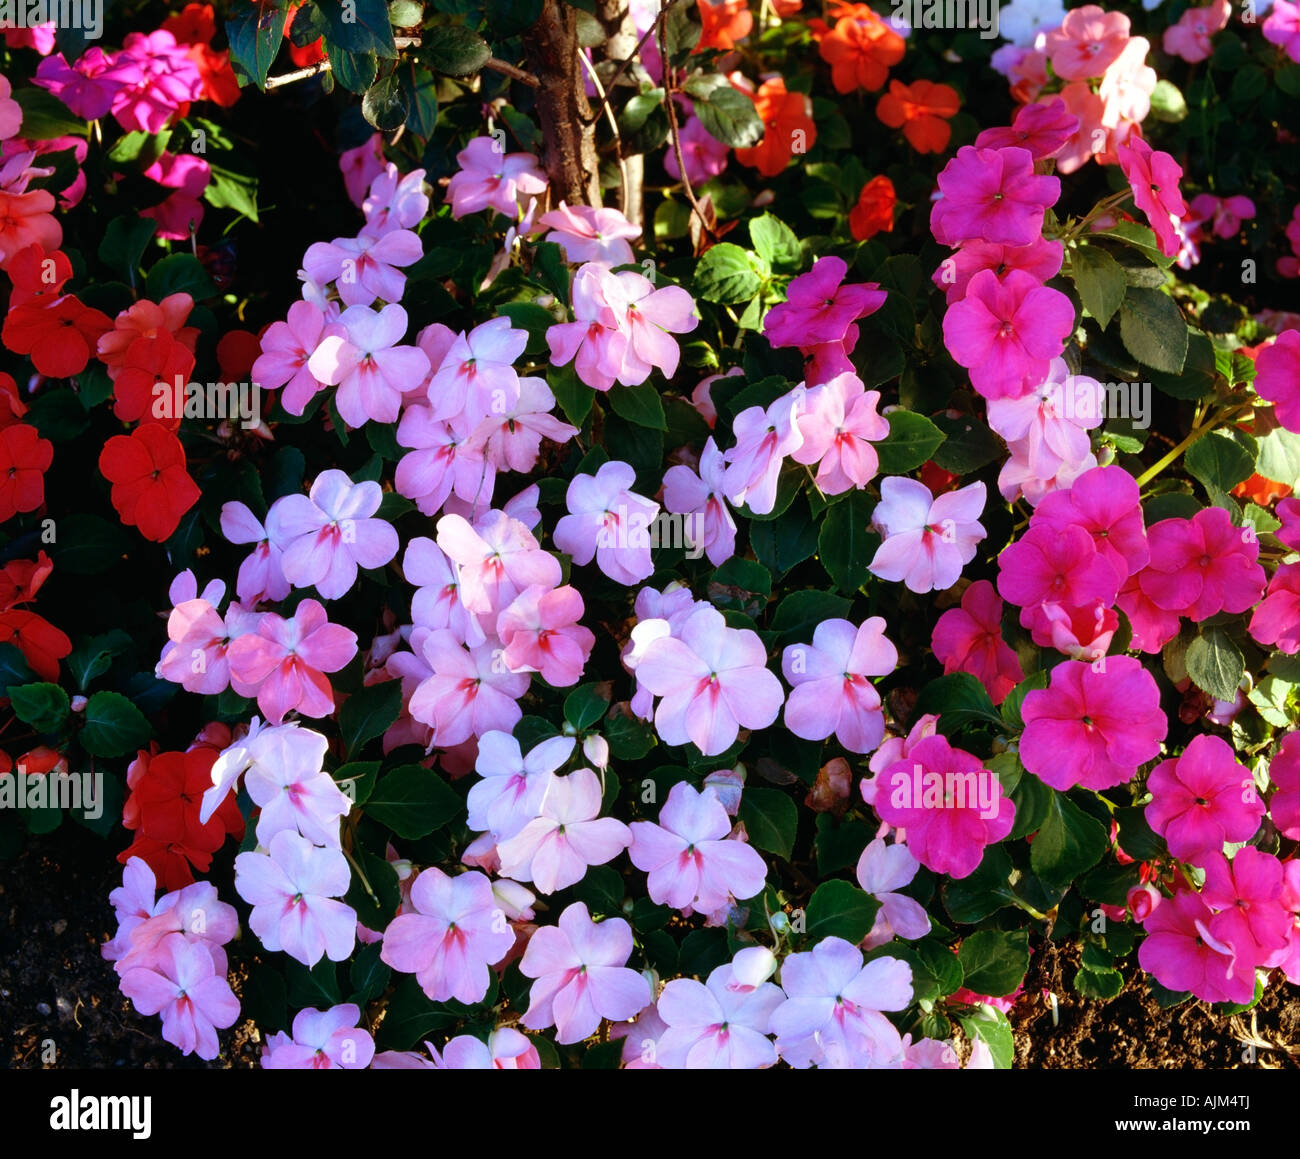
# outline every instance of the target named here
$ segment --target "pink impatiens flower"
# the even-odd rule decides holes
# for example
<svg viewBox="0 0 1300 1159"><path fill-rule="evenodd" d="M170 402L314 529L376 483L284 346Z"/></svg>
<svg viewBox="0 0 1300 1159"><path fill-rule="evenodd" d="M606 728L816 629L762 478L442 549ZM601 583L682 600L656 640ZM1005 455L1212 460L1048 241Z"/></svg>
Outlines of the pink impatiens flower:
<svg viewBox="0 0 1300 1159"><path fill-rule="evenodd" d="M1019 397L1006 396L989 400L987 410L989 426L1011 444L1021 446L1029 469L1039 478L1050 479L1064 468L1068 469L1086 460L1092 451L1088 430L1101 425L1105 418L1102 385L1091 377L1071 374L1063 358L1052 358L1045 380Z"/></svg>
<svg viewBox="0 0 1300 1159"><path fill-rule="evenodd" d="M986 846L1005 839L1014 824L1015 805L1003 794L1000 783L975 755L951 747L945 738L936 734L914 745L906 756L881 771L875 788L875 809L884 822L906 831L906 846L921 863L935 872L962 879L972 873L981 861Z"/></svg>
<svg viewBox="0 0 1300 1159"><path fill-rule="evenodd" d="M492 622L524 590L537 584L548 590L560 586L562 569L555 557L540 548L536 539L524 524L499 510L492 510L483 515L473 526L461 515L445 515L437 523L437 546L457 565L460 583L459 600L469 612L489 617Z"/></svg>
<svg viewBox="0 0 1300 1159"><path fill-rule="evenodd" d="M692 978L675 978L666 985L655 1007L667 1028L655 1045L655 1061L662 1069L765 1069L777 1064L777 1051L768 1035L772 1012L786 1000L780 987L765 981L756 986L738 985L734 966L726 963L715 968L704 983Z"/></svg>
<svg viewBox="0 0 1300 1159"><path fill-rule="evenodd" d="M1023 104L1017 111L1010 127L985 128L974 141L976 149L1018 147L1027 149L1037 161L1055 157L1079 128L1079 119L1070 112L1061 98L1055 97L1040 103Z"/></svg>
<svg viewBox="0 0 1300 1159"><path fill-rule="evenodd" d="M871 573L884 580L903 583L915 593L947 589L957 582L964 566L975 557L978 542L986 536L983 526L978 522L986 500L985 484L979 481L935 498L924 483L901 476L888 476L880 482L881 500L871 516L885 537L868 567Z"/></svg>
<svg viewBox="0 0 1300 1159"><path fill-rule="evenodd" d="M1100 667L1076 661L1062 662L1052 669L1049 688L1029 692L1021 707L1025 728L1020 745L1020 756L1025 768L1053 788L1064 791L1079 785L1097 792L1130 781L1139 766L1157 757L1168 726L1161 707L1159 690L1152 675L1134 657L1107 657Z"/></svg>
<svg viewBox="0 0 1300 1159"><path fill-rule="evenodd" d="M1270 816L1274 825L1282 835L1292 840L1300 841L1300 732L1290 732L1283 738L1269 765L1269 777L1276 788L1269 801Z"/></svg>
<svg viewBox="0 0 1300 1159"><path fill-rule="evenodd" d="M502 316L483 323L466 334L455 336L439 364L434 367L427 392L434 419L451 419L467 414L474 416L504 415L519 402L519 377L513 365L524 352L529 337L525 330L515 328L508 317Z"/></svg>
<svg viewBox="0 0 1300 1159"><path fill-rule="evenodd" d="M748 407L735 417L732 429L737 441L724 455L728 464L724 479L726 497L734 504L745 503L754 514L769 514L775 506L780 473L786 456L791 455L803 445L803 435L798 422L805 409L806 389L800 386L778 398L765 409L759 406Z"/></svg>
<svg viewBox="0 0 1300 1159"><path fill-rule="evenodd" d="M1059 178L1034 174L1034 155L1027 149L1012 147L991 149L963 146L947 164L937 179L941 196L931 211L931 230L939 243L955 247L970 239L1013 246L1030 246L1041 236L1045 211L1060 198Z"/></svg>
<svg viewBox="0 0 1300 1159"><path fill-rule="evenodd" d="M1265 573L1258 563L1259 547L1257 536L1234 526L1227 510L1217 506L1200 510L1190 519L1173 518L1162 520L1148 528L1150 564L1137 575L1143 593L1159 607L1199 622L1222 611L1240 613L1257 604L1264 590Z"/></svg>
<svg viewBox="0 0 1300 1159"><path fill-rule="evenodd" d="M422 642L422 655L432 674L419 683L410 698L409 711L413 718L434 728L438 747L449 748L493 730L510 731L523 714L516 700L528 690L529 676L512 673L500 663L499 649L486 642L468 651L451 631L443 629L429 632Z"/></svg>
<svg viewBox="0 0 1300 1159"><path fill-rule="evenodd" d="M587 565L595 558L600 570L615 581L630 586L648 578L654 569L650 554L650 526L659 514L658 504L632 491L636 473L629 464L615 460L603 464L594 475L578 474L570 481L566 494L567 515L558 520L552 538L559 549L568 553L577 565Z"/></svg>
<svg viewBox="0 0 1300 1159"><path fill-rule="evenodd" d="M255 544L253 552L242 561L238 572L236 589L240 600L251 608L262 600L276 601L284 599L292 587L283 574L282 565L283 552L279 544L272 541L268 532L243 502L229 501L222 506L220 521L222 535L232 544Z"/></svg>
<svg viewBox="0 0 1300 1159"><path fill-rule="evenodd" d="M1232 12L1231 0L1215 0L1209 6L1185 10L1179 20L1164 31L1162 45L1165 52L1193 63L1205 60L1212 54L1211 37L1226 28Z"/></svg>
<svg viewBox="0 0 1300 1159"><path fill-rule="evenodd" d="M775 720L783 699L780 681L766 668L767 652L756 632L728 627L722 614L710 605L695 609L676 633L653 640L636 666L638 682L661 699L655 715L656 729L666 744L681 745L691 741L707 756L719 755L734 743L740 728L765 728Z"/></svg>
<svg viewBox="0 0 1300 1159"><path fill-rule="evenodd" d="M318 285L334 282L344 307L370 306L377 298L389 303L401 301L407 277L396 268L412 265L423 256L423 248L418 236L410 230L397 229L378 236L364 232L356 238L337 238L330 242L317 242L308 247L303 259L303 269L309 280Z"/></svg>
<svg viewBox="0 0 1300 1159"><path fill-rule="evenodd" d="M570 904L559 916L558 925L541 927L532 936L519 967L522 975L535 979L530 994L530 1005L521 1022L531 1030L556 1026L556 1041L562 1045L578 1042L596 1032L602 1020L623 1021L631 1018L653 1001L649 984L641 974L624 966L634 947L631 927L621 917L594 923L584 903Z"/></svg>
<svg viewBox="0 0 1300 1159"><path fill-rule="evenodd" d="M1293 655L1300 651L1300 563L1281 564L1269 582L1265 597L1254 610L1249 625L1249 634L1260 643L1276 646L1282 652Z"/></svg>
<svg viewBox="0 0 1300 1159"><path fill-rule="evenodd" d="M871 444L889 436L889 424L876 410L881 398L878 391L866 391L861 380L854 375L845 373L807 391L803 413L797 419L804 443L791 454L794 461L805 464L819 463L814 482L825 495L837 495L854 488L863 488L874 478L879 466L877 452Z"/></svg>
<svg viewBox="0 0 1300 1159"><path fill-rule="evenodd" d="M525 590L498 616L496 630L504 649L503 660L512 671L539 672L547 683L555 687L566 687L577 683L595 644L595 634L578 622L585 611L582 596L569 584L550 590L535 584Z"/></svg>
<svg viewBox="0 0 1300 1159"><path fill-rule="evenodd" d="M879 901L881 906L872 929L862 944L867 950L890 942L895 936L908 940L917 940L929 933L932 923L922 903L897 891L910 884L921 866L905 844L887 845L883 838L875 838L863 851L856 866L855 875L860 887Z"/></svg>
<svg viewBox="0 0 1300 1159"><path fill-rule="evenodd" d="M308 362L319 346L326 331L326 320L323 310L309 301L298 301L289 307L286 320L269 326L261 339L261 352L251 368L252 379L264 389L284 388L280 399L289 414L302 415L307 403L324 387L309 370Z"/></svg>
<svg viewBox="0 0 1300 1159"><path fill-rule="evenodd" d="M669 468L664 474L664 508L671 513L699 517L702 521L702 534L689 545L694 549L702 549L711 563L717 568L735 553L736 525L725 500L725 458L710 435L700 455L698 474L688 466L679 464Z"/></svg>
<svg viewBox="0 0 1300 1159"><path fill-rule="evenodd" d="M1085 80L1102 76L1109 65L1120 55L1130 38L1131 23L1127 15L1119 12L1108 12L1095 5L1088 5L1069 11L1059 29L1046 32L1046 50L1050 57L1053 71L1065 80Z"/></svg>
<svg viewBox="0 0 1300 1159"><path fill-rule="evenodd" d="M357 1027L361 1014L360 1008L353 1003L346 1003L324 1010L313 1008L304 1009L295 1014L291 1034L281 1031L268 1038L263 1050L261 1065L263 1069L366 1069L374 1056L374 1043L369 1031Z"/></svg>
<svg viewBox="0 0 1300 1159"><path fill-rule="evenodd" d="M1272 343L1260 351L1256 359L1257 375L1252 385L1260 398L1273 403L1277 422L1289 431L1300 432L1300 330L1286 330Z"/></svg>
<svg viewBox="0 0 1300 1159"><path fill-rule="evenodd" d="M787 300L769 310L764 320L763 332L773 347L810 347L842 340L853 322L878 310L885 302L887 294L877 283L842 284L848 270L847 263L839 257L827 256L818 259L810 271L793 279L787 288Z"/></svg>
<svg viewBox="0 0 1300 1159"><path fill-rule="evenodd" d="M1187 207L1177 186L1184 172L1170 154L1154 150L1135 134L1117 150L1120 166L1132 189L1135 204L1146 215L1164 256L1175 257L1181 245L1173 222L1187 216Z"/></svg>
<svg viewBox="0 0 1300 1159"><path fill-rule="evenodd" d="M530 153L505 153L502 142L497 137L485 136L473 139L455 158L459 169L452 177L447 188L447 197L452 206L452 216L457 219L490 207L513 220L519 216L519 199L543 193L548 185L545 174L537 165L537 157Z"/></svg>
<svg viewBox="0 0 1300 1159"><path fill-rule="evenodd" d="M728 904L731 898L743 901L761 892L766 878L766 865L760 855L743 841L727 839L732 826L726 811L713 788L699 792L685 781L674 784L659 814L658 823L634 822L629 826L632 840L629 855L633 864L648 873L647 888L652 901L686 912L713 913Z"/></svg>
<svg viewBox="0 0 1300 1159"><path fill-rule="evenodd" d="M1138 959L1141 967L1167 989L1190 992L1203 1001L1245 1003L1251 1001L1255 988L1255 971L1238 958L1232 947L1213 935L1209 927L1213 919L1212 911L1199 895L1183 887L1151 911L1144 922L1146 935L1139 947Z"/></svg>
<svg viewBox="0 0 1300 1159"><path fill-rule="evenodd" d="M1282 902L1284 881L1283 866L1276 856L1247 845L1237 851L1230 862L1218 851L1205 856L1206 878L1201 898L1216 912L1208 927L1214 936L1232 947L1241 965L1250 968L1267 965L1273 956L1287 948L1292 919Z"/></svg>
<svg viewBox="0 0 1300 1159"><path fill-rule="evenodd" d="M641 227L630 223L619 210L611 208L596 208L580 205L570 207L562 199L558 207L537 218L534 229L538 231L549 230L545 240L557 243L564 254L565 260L574 264L599 262L612 266L631 264L635 256L629 242L641 235Z"/></svg>
<svg viewBox="0 0 1300 1159"><path fill-rule="evenodd" d="M490 832L498 842L513 836L530 821L539 816L543 798L549 787L552 774L567 762L576 745L575 738L562 736L552 737L535 746L526 754L522 753L518 740L503 731L489 731L479 739L475 770L482 779L470 789L467 800L468 814L467 823L471 829Z"/></svg>
<svg viewBox="0 0 1300 1159"><path fill-rule="evenodd" d="M1153 799L1146 807L1146 818L1152 829L1164 837L1174 857L1188 861L1200 861L1206 853L1220 853L1225 842L1245 842L1253 836L1266 809L1256 792L1251 771L1237 761L1231 745L1219 737L1206 734L1195 736L1179 757L1162 761L1151 773L1147 783Z"/></svg>
<svg viewBox="0 0 1300 1159"><path fill-rule="evenodd" d="M1070 487L1051 493L1042 499L1031 517L1031 527L1045 526L1059 533L1069 526L1081 527L1090 534L1099 554L1110 563L1121 583L1150 562L1150 551L1139 501L1139 489L1132 475L1118 465L1093 468L1077 477Z"/></svg>
<svg viewBox="0 0 1300 1159"><path fill-rule="evenodd" d="M126 970L120 980L120 988L141 1014L162 1014L162 1036L185 1053L196 1053L201 1059L214 1060L220 1052L216 1029L232 1026L239 1016L239 1003L222 971L218 974L212 955L204 945L175 937L165 939L149 963Z"/></svg>
<svg viewBox="0 0 1300 1159"><path fill-rule="evenodd" d="M381 959L398 971L415 975L424 993L436 1003L452 999L471 1005L483 999L491 983L489 968L505 957L514 944L515 935L496 899L489 878L481 872L471 871L452 877L431 866L418 875L410 887L410 909L393 918L384 933Z"/></svg>
<svg viewBox="0 0 1300 1159"><path fill-rule="evenodd" d="M784 719L787 729L805 740L823 740L832 735L850 752L865 753L872 751L885 735L880 696L868 677L888 675L898 663L897 650L884 634L886 623L882 617L871 617L858 626L840 618L822 621L813 632L812 645L798 644L785 648L782 659L782 671L792 690L785 707Z"/></svg>
<svg viewBox="0 0 1300 1159"><path fill-rule="evenodd" d="M1096 600L1106 607L1113 603L1120 585L1112 565L1100 555L1091 536L1085 529L1075 526L1058 527L1032 526L1020 539L1006 548L999 557L998 592L1003 598L1021 608L1021 626L1029 626L1033 618L1033 610L1045 603L1073 606L1091 605Z"/></svg>
<svg viewBox="0 0 1300 1159"><path fill-rule="evenodd" d="M960 607L949 609L940 616L933 631L932 646L936 659L943 663L945 674L963 671L974 675L985 687L995 705L1000 704L1011 690L1025 677L1017 654L1003 638L1001 624L1003 602L987 579L968 585L962 596Z"/></svg>
<svg viewBox="0 0 1300 1159"><path fill-rule="evenodd" d="M602 800L601 784L593 770L582 768L562 777L550 776L539 807L539 815L498 846L502 875L518 881L531 882L544 895L580 882L589 867L610 861L632 841L627 827L617 819L599 817Z"/></svg>

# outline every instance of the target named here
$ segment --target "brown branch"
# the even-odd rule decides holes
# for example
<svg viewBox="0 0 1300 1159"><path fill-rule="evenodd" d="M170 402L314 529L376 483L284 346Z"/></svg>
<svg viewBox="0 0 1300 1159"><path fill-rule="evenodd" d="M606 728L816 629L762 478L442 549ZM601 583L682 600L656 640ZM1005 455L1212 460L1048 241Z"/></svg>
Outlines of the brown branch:
<svg viewBox="0 0 1300 1159"><path fill-rule="evenodd" d="M503 74L530 87L536 88L540 86L540 80L536 75L492 56L485 63L483 67Z"/></svg>
<svg viewBox="0 0 1300 1159"><path fill-rule="evenodd" d="M331 63L328 57L312 65L284 74L267 78L265 87L267 91L309 78L332 69ZM396 49L419 47L422 42L420 37L396 37L394 41Z"/></svg>
<svg viewBox="0 0 1300 1159"><path fill-rule="evenodd" d="M678 166L684 193L700 225L702 236L715 241L717 236L695 194L687 172L680 140L680 132L674 97L674 79L668 58L665 29L665 15L675 0L661 0L662 6L656 22L660 54L662 60L665 96L664 100L670 128L670 136L675 158Z"/></svg>

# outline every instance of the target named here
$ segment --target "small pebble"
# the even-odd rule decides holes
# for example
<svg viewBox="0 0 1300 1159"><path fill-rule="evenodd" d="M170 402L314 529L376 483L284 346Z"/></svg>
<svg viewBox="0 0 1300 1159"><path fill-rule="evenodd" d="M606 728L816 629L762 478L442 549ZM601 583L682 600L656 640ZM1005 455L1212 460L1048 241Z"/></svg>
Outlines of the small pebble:
<svg viewBox="0 0 1300 1159"><path fill-rule="evenodd" d="M51 1007L42 1001L41 1003L37 1003L36 1008L37 1013L43 1016L47 1016L51 1014Z"/></svg>
<svg viewBox="0 0 1300 1159"><path fill-rule="evenodd" d="M53 932L56 936L62 934L66 929L68 924L66 919L58 919L53 924Z"/></svg>
<svg viewBox="0 0 1300 1159"><path fill-rule="evenodd" d="M65 997L60 997L56 999L56 1006L61 1017L70 1017L74 1011L72 1005Z"/></svg>

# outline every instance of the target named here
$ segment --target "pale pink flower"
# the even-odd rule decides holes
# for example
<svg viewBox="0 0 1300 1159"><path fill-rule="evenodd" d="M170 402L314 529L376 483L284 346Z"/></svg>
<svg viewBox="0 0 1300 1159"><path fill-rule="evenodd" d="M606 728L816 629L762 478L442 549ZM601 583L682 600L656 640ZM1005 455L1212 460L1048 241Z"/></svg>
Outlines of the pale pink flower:
<svg viewBox="0 0 1300 1159"><path fill-rule="evenodd" d="M557 209L551 210L536 220L535 230L549 230L545 240L559 244L566 261L575 264L598 262L613 266L633 263L634 256L630 241L641 235L641 227L631 224L619 210L611 208L594 208L582 205L570 206L562 199Z"/></svg>
<svg viewBox="0 0 1300 1159"><path fill-rule="evenodd" d="M554 545L570 555L576 565L587 565L594 558L600 570L615 581L630 586L648 578L654 569L650 553L650 525L658 515L660 505L630 490L635 482L635 470L625 462L614 460L602 465L595 475L578 474L570 481L566 494L567 515L558 520L553 532Z"/></svg>
<svg viewBox="0 0 1300 1159"><path fill-rule="evenodd" d="M401 174L396 165L389 163L371 181L368 194L361 205L367 222L362 232L379 238L395 230L413 230L428 214L430 202L426 189L425 169L416 169L405 175Z"/></svg>
<svg viewBox="0 0 1300 1159"><path fill-rule="evenodd" d="M704 522L700 540L689 545L694 549L702 548L710 562L717 567L735 554L736 525L725 500L725 459L710 435L700 455L698 474L688 466L679 464L669 468L664 474L664 508L673 514L699 515Z"/></svg>
<svg viewBox="0 0 1300 1159"><path fill-rule="evenodd" d="M355 1003L336 1005L328 1010L313 1008L303 1009L295 1015L291 1034L281 1031L268 1038L263 1050L261 1065L263 1069L366 1069L374 1058L374 1043L369 1031L357 1027L362 1012Z"/></svg>
<svg viewBox="0 0 1300 1159"><path fill-rule="evenodd" d="M505 732L489 731L479 738L475 769L482 779L470 789L467 799L468 815L467 824L472 830L489 832L497 842L515 835L529 822L540 815L542 800L550 784L551 776L568 761L575 747L575 738L562 736L549 738L523 754L517 739Z"/></svg>
<svg viewBox="0 0 1300 1159"><path fill-rule="evenodd" d="M863 942L864 948L869 950L892 941L895 936L907 940L918 940L930 933L931 921L923 905L914 899L898 892L912 881L921 866L905 844L887 845L882 838L876 838L867 845L859 859L855 872L859 886L866 892L875 896L881 907L871 930Z"/></svg>
<svg viewBox="0 0 1300 1159"><path fill-rule="evenodd" d="M222 507L220 521L222 535L232 544L255 544L253 552L244 559L240 566L237 578L237 593L244 604L252 608L260 601L279 601L287 596L292 587L282 572L282 551L280 545L272 541L269 533L246 505L239 501L227 501Z"/></svg>
<svg viewBox="0 0 1300 1159"><path fill-rule="evenodd" d="M549 590L560 585L561 567L555 557L541 549L532 533L520 522L501 511L488 511L473 527L460 515L445 515L437 523L437 544L447 557L458 565L460 584L459 599L468 611L495 618L526 588L537 584Z"/></svg>
<svg viewBox="0 0 1300 1159"><path fill-rule="evenodd" d="M501 661L500 649L486 643L468 651L451 631L437 630L428 633L423 641L422 654L432 674L421 682L410 697L409 712L413 718L434 728L435 742L441 748L449 748L493 730L510 731L523 714L516 700L526 692L529 684L529 675L512 673Z"/></svg>
<svg viewBox="0 0 1300 1159"><path fill-rule="evenodd" d="M471 505L490 506L495 484L496 466L484 459L482 442L475 437L472 419L464 414L443 420L435 419L429 405L417 404L405 407L396 434L396 440L402 447L413 448L398 461L394 481L397 492L415 501L420 512L429 516L437 514L453 491Z"/></svg>
<svg viewBox="0 0 1300 1159"><path fill-rule="evenodd" d="M555 687L566 687L577 683L595 644L595 635L578 622L584 612L584 603L578 591L569 584L550 590L540 585L533 585L521 592L497 619L496 632L505 649L504 662L514 672L539 672L547 683Z"/></svg>
<svg viewBox="0 0 1300 1159"><path fill-rule="evenodd" d="M399 229L376 236L365 232L354 238L336 238L330 242L317 242L308 247L303 259L303 270L311 281L319 285L333 282L345 307L369 306L378 298L390 304L401 300L407 277L397 268L412 265L424 255L419 237L411 230Z"/></svg>
<svg viewBox="0 0 1300 1159"><path fill-rule="evenodd" d="M755 514L768 514L774 509L780 473L786 457L792 455L802 446L804 438L798 422L806 407L806 387L799 386L776 400L766 409L756 406L747 408L734 418L733 431L737 441L724 455L728 464L724 480L726 498L735 505L744 504Z"/></svg>
<svg viewBox="0 0 1300 1159"><path fill-rule="evenodd" d="M473 416L476 423L482 416L504 416L519 403L520 379L513 365L523 354L528 338L527 331L515 328L508 317L501 316L481 324L466 334L456 335L430 380L427 396L435 418L446 419L466 414Z"/></svg>
<svg viewBox="0 0 1300 1159"><path fill-rule="evenodd" d="M781 988L767 981L756 987L736 988L733 965L727 963L714 969L704 984L692 978L671 979L657 1001L657 1012L668 1028L658 1039L654 1058L662 1069L724 1069L741 1070L764 1069L776 1065L778 1052L768 1036L772 1012L786 1000Z"/></svg>
<svg viewBox="0 0 1300 1159"><path fill-rule="evenodd" d="M985 537L985 530L978 521L987 497L984 482L977 482L935 498L923 483L901 476L889 476L880 481L881 499L873 514L873 521L885 537L869 565L869 570L881 579L904 582L910 591L919 593L950 588L960 577L963 567L975 557L978 542Z"/></svg>
<svg viewBox="0 0 1300 1159"><path fill-rule="evenodd" d="M519 199L543 193L547 187L547 177L537 165L537 157L530 153L505 153L502 138L485 136L473 139L455 158L459 169L452 177L447 188L447 197L452 206L452 216L457 219L490 207L508 218L516 218L519 213Z"/></svg>
<svg viewBox="0 0 1300 1159"><path fill-rule="evenodd" d="M220 1052L216 1029L232 1026L239 1016L239 1003L224 976L216 972L211 953L204 945L175 938L168 939L149 967L137 967L124 972L119 986L141 1014L162 1014L162 1036L186 1054L195 1053L204 1060L214 1060Z"/></svg>
<svg viewBox="0 0 1300 1159"><path fill-rule="evenodd" d="M825 495L837 495L854 488L863 489L878 471L878 457L872 443L889 435L889 423L876 411L881 398L878 391L866 391L861 380L851 373L843 373L820 385L809 388L805 397L805 408L796 420L804 442L790 456L800 464L819 463L815 478L816 485Z"/></svg>

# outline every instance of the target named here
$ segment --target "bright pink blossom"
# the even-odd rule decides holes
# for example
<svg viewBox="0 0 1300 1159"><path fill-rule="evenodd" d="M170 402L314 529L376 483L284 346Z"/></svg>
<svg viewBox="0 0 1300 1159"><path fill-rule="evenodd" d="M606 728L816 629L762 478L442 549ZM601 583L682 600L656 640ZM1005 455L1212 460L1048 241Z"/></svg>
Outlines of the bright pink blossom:
<svg viewBox="0 0 1300 1159"><path fill-rule="evenodd" d="M550 590L540 585L533 585L519 594L497 619L496 632L504 648L503 662L513 671L539 672L547 683L555 687L566 687L577 683L595 644L595 634L578 622L584 613L584 603L578 591L569 584Z"/></svg>
<svg viewBox="0 0 1300 1159"><path fill-rule="evenodd" d="M726 498L733 504L746 504L754 514L769 514L775 506L780 473L786 456L791 455L802 446L803 436L797 421L805 409L806 390L801 385L777 399L765 409L757 405L747 408L735 417L732 428L737 443L725 452L727 467L724 480Z"/></svg>
<svg viewBox="0 0 1300 1159"><path fill-rule="evenodd" d="M1300 563L1281 564L1269 582L1265 597L1255 608L1249 624L1249 634L1260 643L1275 646L1278 650L1288 654L1300 653Z"/></svg>
<svg viewBox="0 0 1300 1159"><path fill-rule="evenodd" d="M1157 606L1199 622L1222 611L1240 613L1257 604L1264 590L1265 573L1258 563L1259 545L1257 537L1234 526L1226 509L1217 506L1200 510L1190 519L1172 518L1159 521L1147 529L1151 563L1137 575L1142 591Z"/></svg>
<svg viewBox="0 0 1300 1159"><path fill-rule="evenodd" d="M1243 961L1239 961L1232 947L1213 935L1209 928L1214 916L1201 897L1188 888L1182 888L1149 913L1144 924L1146 935L1139 947L1138 957L1141 967L1167 989L1191 992L1203 1001L1248 1003L1255 991L1255 971Z"/></svg>
<svg viewBox="0 0 1300 1159"><path fill-rule="evenodd" d="M947 164L937 179L941 195L932 208L930 225L937 242L954 247L971 240L1014 246L1030 246L1041 236L1045 211L1060 198L1059 178L1034 174L1034 156L1027 148L1009 147L992 149L963 146Z"/></svg>
<svg viewBox="0 0 1300 1159"><path fill-rule="evenodd" d="M1144 811L1151 828L1165 838L1173 857L1194 862L1208 853L1220 852L1225 842L1245 842L1255 834L1265 809L1256 791L1251 771L1237 761L1231 745L1215 735L1204 734L1194 737L1180 756L1160 762L1149 776L1148 786L1153 798Z"/></svg>
<svg viewBox="0 0 1300 1159"><path fill-rule="evenodd" d="M1231 0L1215 0L1206 7L1186 9L1176 23L1164 30L1162 45L1165 52L1193 63L1206 60L1212 53L1211 37L1226 28L1232 12Z"/></svg>
<svg viewBox="0 0 1300 1159"><path fill-rule="evenodd" d="M943 663L945 674L963 671L975 676L985 687L996 706L1025 677L1018 656L1003 637L1001 623L1003 603L988 580L979 580L967 587L962 596L960 607L949 609L940 616L933 631L932 646L936 659Z"/></svg>
<svg viewBox="0 0 1300 1159"><path fill-rule="evenodd" d="M769 309L764 321L763 332L773 347L797 346L802 348L841 341L853 322L878 310L885 302L887 294L877 283L842 284L848 270L847 263L839 257L826 256L818 259L810 271L795 278L788 284L786 301Z"/></svg>
<svg viewBox="0 0 1300 1159"><path fill-rule="evenodd" d="M1252 386L1260 398L1273 403L1277 421L1289 431L1300 432L1300 330L1286 330L1272 343L1260 351L1256 359L1257 374Z"/></svg>
<svg viewBox="0 0 1300 1159"><path fill-rule="evenodd" d="M1146 215L1163 253L1169 257L1177 256L1180 246L1174 222L1186 216L1188 209L1177 186L1184 171L1169 154L1153 150L1144 140L1135 135L1117 149L1120 166L1132 189L1135 204Z"/></svg>

